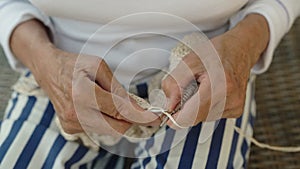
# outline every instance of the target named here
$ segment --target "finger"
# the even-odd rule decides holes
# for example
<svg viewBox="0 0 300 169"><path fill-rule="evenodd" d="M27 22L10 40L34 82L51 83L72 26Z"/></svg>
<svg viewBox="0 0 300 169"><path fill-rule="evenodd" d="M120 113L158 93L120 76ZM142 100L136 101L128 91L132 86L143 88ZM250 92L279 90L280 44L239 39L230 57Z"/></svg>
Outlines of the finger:
<svg viewBox="0 0 300 169"><path fill-rule="evenodd" d="M203 74L199 87L198 91L185 103L180 111L173 115L173 116L177 123L181 125L181 126L188 127L196 125L201 122L206 120L208 113L210 109L211 95L211 87L210 82L208 77L204 77L204 75ZM177 129L179 128L175 125L169 120L167 123L171 128Z"/></svg>
<svg viewBox="0 0 300 169"><path fill-rule="evenodd" d="M60 118L59 120L62 127L66 133L71 134L79 133L84 132L91 132L101 134L108 134L112 135L121 134L125 133L131 125L131 124L125 121L121 120L114 119L108 116L104 115L100 115L101 113L94 111L86 111L84 112L76 112L77 116L78 116L78 120L74 121L67 121L63 118Z"/></svg>
<svg viewBox="0 0 300 169"><path fill-rule="evenodd" d="M112 93L114 93L122 97L128 97L127 92L113 75L112 71L103 59L100 59L98 65L97 72L95 78L96 83L100 85L103 89Z"/></svg>
<svg viewBox="0 0 300 169"><path fill-rule="evenodd" d="M112 118L104 114L102 114L104 118L107 123L108 124L110 125L112 129L121 134L124 134L132 125L132 124L123 120L120 120Z"/></svg>
<svg viewBox="0 0 300 169"><path fill-rule="evenodd" d="M72 125L74 126L78 126L79 125L83 132L89 133L93 133L109 135L116 136L120 134L123 134L129 129L132 124L123 120L120 120L112 118L102 113L95 110L89 110L87 111L81 112L77 112L77 114L79 121L77 124L73 123Z"/></svg>
<svg viewBox="0 0 300 169"><path fill-rule="evenodd" d="M178 103L179 104L181 100L181 90L182 90L180 86L179 86L174 78L170 76L167 76L162 82L162 89L164 92L166 96L167 100L167 110L171 112L173 110L174 110Z"/></svg>
<svg viewBox="0 0 300 169"><path fill-rule="evenodd" d="M236 108L227 110L226 109L222 115L222 118L238 118L242 115L244 111L244 107L238 107Z"/></svg>
<svg viewBox="0 0 300 169"><path fill-rule="evenodd" d="M109 92L103 89L93 82L90 78L83 74L78 74L77 78L73 80L73 89L72 93L73 97L74 107L76 111L83 112L87 110L92 109L97 111L102 112L109 116L117 119L121 119L136 123L144 124L149 123L159 118L151 112L147 112L141 109L138 109L136 105L134 107L130 98L123 98L115 94Z"/></svg>
<svg viewBox="0 0 300 169"><path fill-rule="evenodd" d="M191 52L183 58L175 68L171 71L170 75L176 80L180 87L185 88L192 80L197 79L205 72L206 72L205 68L199 57L193 52Z"/></svg>
<svg viewBox="0 0 300 169"><path fill-rule="evenodd" d="M81 54L77 59L73 75L77 77L78 76L82 75L86 76L91 80L95 82L102 88L107 91L116 93L117 94L123 97L126 93L126 91L122 86L113 76L113 74L109 67L104 60L98 57L94 56L84 55L84 57L81 57Z"/></svg>
<svg viewBox="0 0 300 169"><path fill-rule="evenodd" d="M82 124L82 128L86 131L87 131L100 134L105 134L115 136L119 136L117 135L123 134L130 128L132 124L123 120L121 120L115 119L104 114L95 111L89 114L91 115L89 118L85 119L81 119L80 123Z"/></svg>
<svg viewBox="0 0 300 169"><path fill-rule="evenodd" d="M129 98L125 99L112 93L110 93L102 89L96 85L95 88L97 107L102 112L111 117L118 119L128 120L129 122L141 124L146 124L157 121L159 120L157 116L151 112L143 110L138 106L134 103L136 102Z"/></svg>
<svg viewBox="0 0 300 169"><path fill-rule="evenodd" d="M81 124L80 125L79 121L67 121L63 118L60 118L58 115L59 120L58 120L60 124L63 129L64 132L68 134L73 134L83 132L83 130Z"/></svg>
<svg viewBox="0 0 300 169"><path fill-rule="evenodd" d="M92 108L87 105L81 106L76 105L77 109L72 113L67 113L72 115L66 115L70 118L64 118L63 117L62 122L64 129L69 133L75 133L82 132L83 130L87 132L92 132L100 134L107 134L112 135L118 133L123 133L128 129L131 124L130 123L123 120L114 119L114 118L105 115L100 112L99 109ZM83 102L79 102L83 104L85 103Z"/></svg>
<svg viewBox="0 0 300 169"><path fill-rule="evenodd" d="M110 69L103 59L99 62L99 66L97 70L96 81L100 84L100 88L96 87L96 96L103 96L102 100L101 98L97 99L98 105L101 105L102 109L100 110L105 113L109 113L106 115L110 115L115 118L119 118L129 120L131 119L134 120L132 114L136 113L137 119L142 120L142 122L145 116L141 115L143 117L138 117L138 115L142 113L145 114L143 109L139 106L136 103L128 94L126 91L113 75ZM133 113L125 113L129 111ZM124 118L121 117L126 117Z"/></svg>
<svg viewBox="0 0 300 169"><path fill-rule="evenodd" d="M182 95L183 89L193 80L198 78L205 70L205 69L199 57L193 53L189 53L191 54L186 55L183 59L171 72L163 81L162 86L163 90L164 90L169 101L168 108L169 109L173 110L179 102Z"/></svg>

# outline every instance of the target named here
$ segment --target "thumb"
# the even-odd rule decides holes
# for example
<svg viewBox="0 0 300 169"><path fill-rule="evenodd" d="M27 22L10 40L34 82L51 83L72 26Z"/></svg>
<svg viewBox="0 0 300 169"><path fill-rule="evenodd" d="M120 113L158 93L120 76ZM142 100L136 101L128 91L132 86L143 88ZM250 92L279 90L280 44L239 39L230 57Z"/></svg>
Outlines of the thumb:
<svg viewBox="0 0 300 169"><path fill-rule="evenodd" d="M128 98L127 92L126 91L119 82L113 75L112 71L103 59L100 59L98 63L98 65L95 77L95 82L102 88L107 91L115 94L123 98Z"/></svg>
<svg viewBox="0 0 300 169"><path fill-rule="evenodd" d="M185 89L195 78L196 71L194 70L195 68L189 63L192 61L188 62L186 61L193 60L189 58L187 59L181 60L177 66L172 70L170 74L163 79L162 84L162 88L165 93L168 100L167 101L167 110L170 111L174 110L176 106L180 103L183 91L183 89Z"/></svg>
<svg viewBox="0 0 300 169"><path fill-rule="evenodd" d="M168 75L162 82L162 89L164 92L167 98L166 110L170 111L174 110L177 105L180 104L181 98L181 88L177 83L176 81L172 76Z"/></svg>

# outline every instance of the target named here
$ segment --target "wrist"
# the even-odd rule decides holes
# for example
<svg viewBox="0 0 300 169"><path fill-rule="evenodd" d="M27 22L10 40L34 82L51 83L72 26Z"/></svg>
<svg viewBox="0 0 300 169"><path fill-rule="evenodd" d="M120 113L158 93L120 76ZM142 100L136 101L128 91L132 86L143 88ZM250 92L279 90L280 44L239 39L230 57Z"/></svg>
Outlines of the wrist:
<svg viewBox="0 0 300 169"><path fill-rule="evenodd" d="M32 19L19 24L12 33L10 41L10 46L12 51L16 58L24 64L28 68L33 72L39 72L39 67L42 67L51 64L46 62L51 58L56 49L50 40L49 36L47 32L47 28L39 21L35 19Z"/></svg>
<svg viewBox="0 0 300 169"><path fill-rule="evenodd" d="M243 49L245 51L248 53L249 60L251 68L254 66L259 59L262 54L265 50L267 48L270 37L269 29L267 21L262 15L258 14L248 14L250 15L246 16L244 20L243 20L235 27L230 31L228 33L237 38L239 42L239 44Z"/></svg>
<svg viewBox="0 0 300 169"><path fill-rule="evenodd" d="M49 66L55 67L54 66L54 59L55 59L58 52L58 49L51 43L47 43L45 44L41 44L39 48L38 46L31 54L30 64L26 65L34 74L42 73L44 72L43 70Z"/></svg>

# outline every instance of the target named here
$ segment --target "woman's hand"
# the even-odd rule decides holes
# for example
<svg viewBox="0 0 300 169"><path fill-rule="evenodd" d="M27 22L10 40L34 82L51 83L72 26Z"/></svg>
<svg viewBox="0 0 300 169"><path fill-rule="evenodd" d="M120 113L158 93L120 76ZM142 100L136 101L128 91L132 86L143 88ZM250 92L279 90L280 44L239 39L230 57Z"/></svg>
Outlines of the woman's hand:
<svg viewBox="0 0 300 169"><path fill-rule="evenodd" d="M234 28L222 35L215 37L211 41L218 53L223 66L226 79L226 99L224 111L222 115L214 115L210 114L210 117L227 118L238 118L243 112L244 105L245 101L247 84L251 69L257 61L262 53L265 49L268 43L269 37L268 26L266 21L263 16L255 14L249 15ZM162 87L169 100L168 108L172 111L180 101L182 95L181 91L190 83L191 79L195 79L199 84L199 88L196 94L191 99L187 101L183 108L177 113L173 115L177 122L183 126L192 126L204 121L218 120L216 119L207 119L209 113L216 105L211 105L211 97L218 98L217 97L211 96L211 82L208 73L200 59L195 53L191 52L190 54L186 55L173 71L163 80ZM188 72L183 77L184 68L187 66L191 73L190 77ZM168 123L171 127L176 128L170 121ZM224 88L224 86L219 86L219 88ZM217 102L221 102L221 100L217 100ZM221 96L219 99L224 99ZM222 83L216 85L223 85ZM199 104L194 104L199 102Z"/></svg>
<svg viewBox="0 0 300 169"><path fill-rule="evenodd" d="M52 56L45 60L50 66L44 65L47 63L38 64L35 70L32 71L37 81L42 88L48 95L56 111L62 125L62 126L67 133L75 133L82 132L83 129L100 134L112 134L115 130L123 134L131 125L131 123L127 122L119 112L129 111L139 113L133 107L127 106L129 101L126 91L122 87L113 77L111 72L105 61L99 58L99 57L86 55L82 56L56 49Z"/></svg>
<svg viewBox="0 0 300 169"><path fill-rule="evenodd" d="M53 104L64 130L68 133L75 133L82 132L83 130L100 134L105 134L114 135L116 131L123 134L133 123L145 124L155 120L157 116L141 110L129 97L127 93L114 77L111 71L103 59L95 56L81 55L66 52L58 49L50 42L44 26L39 22L35 20L31 20L21 24L15 30L12 35L11 44L12 50L19 60L29 68L33 74L36 80L41 87L48 95Z"/></svg>

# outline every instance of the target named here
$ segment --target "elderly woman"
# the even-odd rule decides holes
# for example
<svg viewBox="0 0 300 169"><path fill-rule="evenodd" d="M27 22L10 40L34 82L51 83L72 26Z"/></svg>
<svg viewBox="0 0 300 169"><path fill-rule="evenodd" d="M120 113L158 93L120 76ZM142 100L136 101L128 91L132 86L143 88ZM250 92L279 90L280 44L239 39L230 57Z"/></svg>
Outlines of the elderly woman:
<svg viewBox="0 0 300 169"><path fill-rule="evenodd" d="M255 77L249 74L258 74L266 71L272 59L273 52L283 35L288 31L296 17L300 15L300 6L298 0L256 0L210 1L206 0L170 1L90 1L82 1L30 0L1 0L0 5L0 42L13 69L24 73L15 87L1 126L0 139L0 168L123 168L125 159L121 156L130 148L114 144L114 152L110 153L102 148L97 152L81 143L64 139L54 121L57 116L64 131L69 134L80 133L85 131L102 135L115 135L115 133L125 133L132 125L159 126L160 120L156 115L139 108L135 102L129 99L126 89L130 84L141 97L147 97L147 84L152 75L168 66L168 53L177 43L176 37L182 37L194 31L195 27L205 33L210 39L223 66L226 83L212 84L208 68L194 52L188 53L162 82L162 88L167 98L166 110L173 111L181 100L182 90L193 79L198 82L199 87L195 94L180 111L174 113L173 117L180 124L191 128L186 135L170 120L149 138L136 146L132 157L137 157L131 167L140 168L245 168L249 153L250 141L236 133L233 126L240 127L244 132L251 136L255 114L254 92L252 86ZM219 97L217 101L224 103L224 109L219 118L208 119L212 109L219 104L212 104L212 100ZM203 123L209 120L208 126L213 126L213 133L207 137ZM226 97L220 97L210 87L225 89ZM194 26L182 26L187 22ZM185 73L185 65L191 73ZM181 140L176 138L182 136Z"/></svg>

